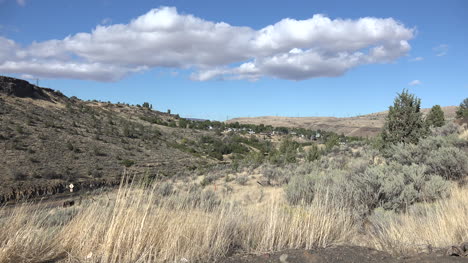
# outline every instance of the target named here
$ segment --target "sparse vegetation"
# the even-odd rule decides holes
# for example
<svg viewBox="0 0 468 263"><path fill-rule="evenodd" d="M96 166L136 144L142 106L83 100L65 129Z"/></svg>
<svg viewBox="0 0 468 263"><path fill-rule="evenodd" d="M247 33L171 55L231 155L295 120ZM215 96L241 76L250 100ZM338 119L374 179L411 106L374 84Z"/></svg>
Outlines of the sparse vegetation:
<svg viewBox="0 0 468 263"><path fill-rule="evenodd" d="M154 110L147 101L140 107L94 101L87 102L63 97L47 107L19 101L4 104L8 109L1 115L0 142L5 145L7 159L1 161L0 172L6 170L5 183L0 186L0 203L12 203L40 196L45 198L46 204L29 204L0 207L0 262L182 262L212 262L237 253L261 253L301 248L307 249L340 244L364 245L397 253L413 253L415 243L441 247L468 240L466 211L468 163L466 128L449 120L445 125L439 106L435 105L424 121L419 106L421 100L403 90L390 109L382 136L376 139L353 138L331 132L292 128L190 120ZM75 185L75 192L80 198L73 207L58 208L48 203L47 196L68 191L70 182ZM106 192L91 192L92 188L117 185L120 181L120 187ZM24 125L28 119L32 125Z"/></svg>
<svg viewBox="0 0 468 263"><path fill-rule="evenodd" d="M123 160L121 162L122 165L128 168L129 167L133 166L135 163L135 161L127 159Z"/></svg>

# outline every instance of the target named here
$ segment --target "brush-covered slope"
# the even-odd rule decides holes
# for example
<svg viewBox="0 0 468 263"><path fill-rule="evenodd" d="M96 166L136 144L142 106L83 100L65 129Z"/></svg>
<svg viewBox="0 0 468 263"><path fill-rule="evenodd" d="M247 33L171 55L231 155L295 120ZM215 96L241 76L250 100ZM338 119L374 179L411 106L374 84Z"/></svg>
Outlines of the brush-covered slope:
<svg viewBox="0 0 468 263"><path fill-rule="evenodd" d="M171 175L206 164L215 162L215 159L181 150L177 145L182 140L195 140L207 132L188 129L172 128L167 126L177 126L178 116L151 110L149 108L92 101L83 101L74 97L69 98L54 90L38 87L23 80L0 76L0 202L7 200L66 191L65 187L70 181L82 187L116 184L124 172L152 177ZM166 127L155 123L166 123Z"/></svg>

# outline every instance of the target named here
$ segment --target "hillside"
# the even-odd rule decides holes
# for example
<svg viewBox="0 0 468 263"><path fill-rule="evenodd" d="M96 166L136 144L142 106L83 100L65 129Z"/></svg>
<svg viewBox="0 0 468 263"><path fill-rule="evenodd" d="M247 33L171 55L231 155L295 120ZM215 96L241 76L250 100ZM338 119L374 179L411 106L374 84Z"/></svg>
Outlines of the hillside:
<svg viewBox="0 0 468 263"><path fill-rule="evenodd" d="M322 130L329 131L348 136L352 136L371 137L377 135L380 131L384 124L387 111L352 117L286 117L274 116L246 117L236 118L228 120L228 123L253 124L260 125L258 124L270 125L276 127L289 127L304 128L314 130ZM445 114L445 118L452 121L455 117L456 106L447 106L442 108ZM423 113L426 114L431 109L422 109Z"/></svg>
<svg viewBox="0 0 468 263"><path fill-rule="evenodd" d="M177 128L178 116L152 110L148 108L123 104L115 104L93 101L83 101L75 97L69 98L54 90L38 87L22 80L0 76L0 147L2 154L0 161L0 204L3 201L66 191L66 185L71 182L83 188L118 184L120 176L125 172L130 175L139 174L151 177L174 175L201 166L218 161L203 154L202 150L189 152L179 145L179 141L196 141L209 132L197 130Z"/></svg>

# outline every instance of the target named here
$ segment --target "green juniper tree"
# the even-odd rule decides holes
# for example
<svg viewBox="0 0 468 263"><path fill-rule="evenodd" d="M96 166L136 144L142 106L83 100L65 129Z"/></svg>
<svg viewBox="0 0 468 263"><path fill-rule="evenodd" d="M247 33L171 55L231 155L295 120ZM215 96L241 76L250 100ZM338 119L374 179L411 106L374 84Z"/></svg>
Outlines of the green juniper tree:
<svg viewBox="0 0 468 263"><path fill-rule="evenodd" d="M426 123L428 127L432 127L430 126L437 127L442 127L445 123L444 113L439 105L436 105L432 107L430 111L426 117Z"/></svg>
<svg viewBox="0 0 468 263"><path fill-rule="evenodd" d="M456 118L459 119L468 118L468 98L465 98L458 108L456 112Z"/></svg>
<svg viewBox="0 0 468 263"><path fill-rule="evenodd" d="M381 136L385 145L400 143L400 142L407 143L417 143L419 139L426 136L428 132L427 127L423 119L420 109L420 99L411 94L407 90L403 90L403 92L396 97L394 101L394 105L389 107L389 111L386 120Z"/></svg>

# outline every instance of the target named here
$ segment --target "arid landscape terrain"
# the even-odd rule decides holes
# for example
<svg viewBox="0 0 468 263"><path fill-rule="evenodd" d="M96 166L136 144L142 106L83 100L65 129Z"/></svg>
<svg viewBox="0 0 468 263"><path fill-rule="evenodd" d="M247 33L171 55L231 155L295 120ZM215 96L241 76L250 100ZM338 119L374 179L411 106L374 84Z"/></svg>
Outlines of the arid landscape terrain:
<svg viewBox="0 0 468 263"><path fill-rule="evenodd" d="M268 118L236 119L228 123L190 120L154 110L146 103L139 105L81 100L75 97L69 98L57 91L36 86L20 79L0 77L0 145L3 153L0 162L0 229L0 262L290 262L466 262L468 258L468 202L467 176L468 172L468 131L464 119L456 118L460 107L443 107L447 118L439 127L421 125L422 137L416 143L384 145L385 136L374 132L388 129L384 123L391 120L387 112L346 119L310 118L309 124L303 119L285 118L279 122ZM373 133L366 134L350 132L355 126L357 130L367 129L372 121L378 122ZM420 116L427 124L434 114L425 110Z"/></svg>
<svg viewBox="0 0 468 263"><path fill-rule="evenodd" d="M420 263L468 263L468 42L468 1L353 0L299 1L140 0L136 1L98 0L0 0L0 263Z"/></svg>
<svg viewBox="0 0 468 263"><path fill-rule="evenodd" d="M372 137L377 135L382 131L388 111L381 112L364 115L353 117L292 117L270 116L240 118L236 118L228 120L229 123L238 122L242 124L258 124L270 125L278 127L298 127L307 129L332 131L338 134L342 134L349 136ZM448 106L442 107L446 120L455 120L456 106ZM425 115L431 110L427 108L421 110Z"/></svg>

